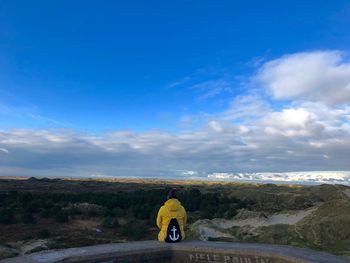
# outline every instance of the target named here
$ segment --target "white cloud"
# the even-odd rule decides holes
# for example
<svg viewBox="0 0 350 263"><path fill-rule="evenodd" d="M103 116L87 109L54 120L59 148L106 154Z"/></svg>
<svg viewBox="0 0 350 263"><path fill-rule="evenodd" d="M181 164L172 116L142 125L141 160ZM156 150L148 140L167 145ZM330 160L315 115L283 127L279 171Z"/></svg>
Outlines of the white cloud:
<svg viewBox="0 0 350 263"><path fill-rule="evenodd" d="M348 159L350 146L350 134L343 121L349 111L333 109L313 103L271 112L264 116L239 125L220 119L211 119L201 130L173 133L158 131L151 131L139 133L131 131L119 131L102 134L93 134L79 133L69 130L24 130L0 131L0 149L7 149L8 153L0 158L0 166L2 171L8 174L21 175L44 175L89 176L94 171L107 176L132 176L186 178L183 176L196 175L185 171L196 171L199 177L206 173L241 171L251 172L260 171L337 170L350 170Z"/></svg>
<svg viewBox="0 0 350 263"><path fill-rule="evenodd" d="M232 87L232 83L228 80L224 78L219 79L211 80L210 80L194 84L189 88L200 91L200 95L198 96L198 100L204 100L212 98L224 93L232 93L233 89Z"/></svg>
<svg viewBox="0 0 350 263"><path fill-rule="evenodd" d="M247 90L247 93L234 98L228 108L217 114L204 113L200 116L187 116L182 118L185 129L178 132L169 132L154 130L144 132L118 131L98 134L84 133L66 129L38 130L20 129L0 131L0 151L6 153L0 156L0 171L9 175L78 176L123 176L189 178L200 177L207 174L222 176L233 173L234 179L269 180L282 180L284 176L298 180L305 180L321 182L339 182L343 181L342 176L318 173L317 177L282 173L259 176L255 172L270 172L312 170L350 170L350 107L344 103L349 99L347 86L349 65L345 61L341 52L328 51L293 54L263 64L254 78L262 81L263 88L270 92L271 96L266 98L266 94L260 94L255 90ZM279 102L278 107L274 104L276 99L289 99L288 103ZM201 123L201 127L192 124Z"/></svg>
<svg viewBox="0 0 350 263"><path fill-rule="evenodd" d="M0 151L5 153L9 153L9 151L8 150L4 148L0 148Z"/></svg>
<svg viewBox="0 0 350 263"><path fill-rule="evenodd" d="M208 124L211 129L217 132L222 132L223 130L223 128L221 124L217 121L212 120L211 122L210 120Z"/></svg>
<svg viewBox="0 0 350 263"><path fill-rule="evenodd" d="M269 133L272 135L278 134L282 134L286 136L311 136L318 129L322 129L322 126L317 123L316 117L313 113L306 110L302 108L288 108L283 110L280 112L272 112L265 117L263 117L261 123L267 133Z"/></svg>
<svg viewBox="0 0 350 263"><path fill-rule="evenodd" d="M312 184L329 183L345 184L350 185L350 172L346 171L311 171L309 172L299 172L265 173L214 173L208 174L208 178L210 179L231 180L235 180L247 182L251 181L255 182L260 181L270 182L291 183L300 183L300 182Z"/></svg>
<svg viewBox="0 0 350 263"><path fill-rule="evenodd" d="M275 99L316 101L326 103L332 105L341 104L350 102L350 62L346 60L345 55L338 51L317 51L313 52L307 52L288 55L282 57L268 62L263 65L256 77L265 86Z"/></svg>
<svg viewBox="0 0 350 263"><path fill-rule="evenodd" d="M226 120L247 122L265 115L271 111L270 105L261 97L257 95L253 94L249 94L247 95L242 95L237 97L232 100L228 109L222 113L220 117Z"/></svg>

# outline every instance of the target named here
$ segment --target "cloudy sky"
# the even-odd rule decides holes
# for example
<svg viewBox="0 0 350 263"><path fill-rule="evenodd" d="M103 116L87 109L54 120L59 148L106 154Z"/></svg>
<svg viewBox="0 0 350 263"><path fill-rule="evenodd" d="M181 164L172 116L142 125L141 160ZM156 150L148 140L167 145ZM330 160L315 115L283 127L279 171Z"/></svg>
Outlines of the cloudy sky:
<svg viewBox="0 0 350 263"><path fill-rule="evenodd" d="M293 172L320 171L318 177L330 177L325 171L343 171L350 183L350 129L350 5L349 1L144 1L5 1L0 1L0 175L81 176L99 177L118 176L189 178L249 177L262 173L266 175L279 173L282 181Z"/></svg>

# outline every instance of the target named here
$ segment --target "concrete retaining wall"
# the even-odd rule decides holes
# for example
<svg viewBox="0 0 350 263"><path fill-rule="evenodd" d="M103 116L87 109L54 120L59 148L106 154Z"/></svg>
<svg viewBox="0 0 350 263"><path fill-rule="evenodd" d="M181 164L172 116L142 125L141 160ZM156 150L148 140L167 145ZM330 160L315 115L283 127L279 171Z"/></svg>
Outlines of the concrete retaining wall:
<svg viewBox="0 0 350 263"><path fill-rule="evenodd" d="M149 263L240 263L297 263L310 262L339 263L350 262L350 259L329 254L305 249L294 248L287 246L236 243L218 242L187 241L176 244L168 244L155 241L139 241L126 243L100 245L96 246L39 252L24 256L1 260L0 263L59 263L63 262L80 263L134 263L138 262Z"/></svg>

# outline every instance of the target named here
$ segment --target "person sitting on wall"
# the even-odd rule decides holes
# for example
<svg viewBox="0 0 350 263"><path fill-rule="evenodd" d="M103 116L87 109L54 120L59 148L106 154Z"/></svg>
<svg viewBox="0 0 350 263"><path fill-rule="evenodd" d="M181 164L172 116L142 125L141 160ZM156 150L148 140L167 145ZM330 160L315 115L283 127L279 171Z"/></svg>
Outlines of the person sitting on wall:
<svg viewBox="0 0 350 263"><path fill-rule="evenodd" d="M168 199L160 209L159 209L157 217L157 225L160 230L158 236L158 240L164 242L174 243L175 242L179 242L185 238L185 234L184 230L185 224L186 226L187 217L185 209L181 204L177 198L177 193L175 189L172 189L168 194Z"/></svg>

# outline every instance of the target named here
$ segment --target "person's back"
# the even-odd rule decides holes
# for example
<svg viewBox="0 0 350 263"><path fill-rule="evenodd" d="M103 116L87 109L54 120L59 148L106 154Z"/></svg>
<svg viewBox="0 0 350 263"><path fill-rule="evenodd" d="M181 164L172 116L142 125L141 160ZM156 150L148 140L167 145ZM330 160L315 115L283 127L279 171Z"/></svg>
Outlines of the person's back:
<svg viewBox="0 0 350 263"><path fill-rule="evenodd" d="M184 226L185 228L187 218L185 209L177 199L176 190L171 190L168 195L168 200L164 204L159 210L157 218L157 225L160 230L158 237L158 241L175 242L179 242L185 238ZM180 233L178 233L176 228L180 228Z"/></svg>

